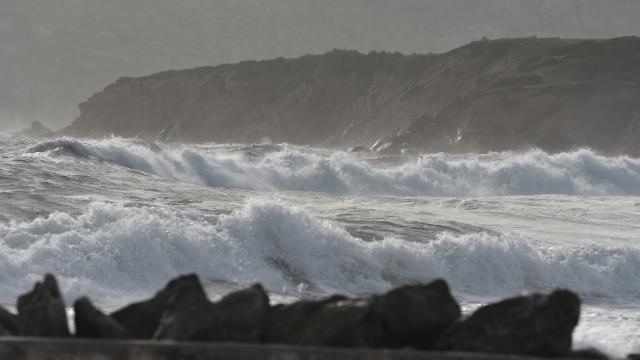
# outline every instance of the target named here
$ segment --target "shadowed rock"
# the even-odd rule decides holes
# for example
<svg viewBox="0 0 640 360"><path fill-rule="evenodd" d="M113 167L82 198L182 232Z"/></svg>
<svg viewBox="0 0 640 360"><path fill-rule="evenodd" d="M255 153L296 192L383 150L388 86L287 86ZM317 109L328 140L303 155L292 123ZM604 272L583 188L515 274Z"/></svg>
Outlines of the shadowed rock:
<svg viewBox="0 0 640 360"><path fill-rule="evenodd" d="M195 277L179 284L173 291L154 337L156 339L191 340L206 340L206 330L208 327L212 304L208 299L197 277Z"/></svg>
<svg viewBox="0 0 640 360"><path fill-rule="evenodd" d="M580 299L573 293L566 290L558 290L548 295L535 294L530 296L516 297L482 307L466 320L451 327L441 338L436 345L436 350L470 351L526 355L548 357L564 357L570 355L573 329L578 323L580 307Z"/></svg>
<svg viewBox="0 0 640 360"><path fill-rule="evenodd" d="M270 310L269 297L261 285L255 285L249 288L234 292L222 298L219 302L214 304L214 308L212 326L210 332L210 340L216 341L255 342L260 342L267 324Z"/></svg>
<svg viewBox="0 0 640 360"><path fill-rule="evenodd" d="M583 359L604 360L608 360L609 358L607 355L595 348L586 348L588 349L573 350L569 356L569 358L576 359Z"/></svg>
<svg viewBox="0 0 640 360"><path fill-rule="evenodd" d="M19 324L18 317L7 310L0 306L0 336L17 335L19 331Z"/></svg>
<svg viewBox="0 0 640 360"><path fill-rule="evenodd" d="M67 324L64 301L58 287L56 280L51 274L46 274L43 282L37 282L34 287L30 292L19 297L17 303L19 321L20 335L27 336L54 337L65 337L70 335Z"/></svg>
<svg viewBox="0 0 640 360"><path fill-rule="evenodd" d="M427 350L443 332L460 317L460 307L453 298L446 283L440 279L427 285L407 286L393 290L384 295L361 299L350 299L340 296L334 296L320 301L303 301L288 305L278 305L273 308L270 322L264 338L265 342L321 346L350 347L413 347Z"/></svg>
<svg viewBox="0 0 640 360"><path fill-rule="evenodd" d="M313 314L329 304L347 300L345 296L336 295L322 300L303 300L290 304L278 304L272 307L269 322L265 332L263 340L268 343L280 343L297 344L301 343L300 336L303 330L307 325L308 320Z"/></svg>
<svg viewBox="0 0 640 360"><path fill-rule="evenodd" d="M156 331L171 295L174 289L183 284L198 281L197 276L193 274L178 277L170 281L165 288L158 292L150 299L140 302L131 304L109 315L125 328L131 337L139 339L151 339Z"/></svg>
<svg viewBox="0 0 640 360"><path fill-rule="evenodd" d="M289 305L278 305L273 308L270 321L264 338L265 342L301 345L343 347L375 347L380 344L381 332L381 324L380 319L373 311L370 299L350 299L340 296L334 296L323 300L315 301L302 301Z"/></svg>
<svg viewBox="0 0 640 360"><path fill-rule="evenodd" d="M125 328L114 320L114 319L103 313L94 306L88 298L83 297L77 300L74 304L74 318L77 337L86 338L111 339L122 339L130 337Z"/></svg>
<svg viewBox="0 0 640 360"><path fill-rule="evenodd" d="M461 313L460 307L451 294L448 286L444 280L437 280L427 285L407 286L395 289L375 299L374 304L375 311L381 317L383 328L382 346L391 348L410 347L421 349L430 349L438 338L446 329L459 320Z"/></svg>
<svg viewBox="0 0 640 360"><path fill-rule="evenodd" d="M154 338L161 339L224 342L260 342L267 323L269 311L269 298L263 288L259 285L229 294L216 303L210 303L199 281L182 284L176 288L173 293Z"/></svg>

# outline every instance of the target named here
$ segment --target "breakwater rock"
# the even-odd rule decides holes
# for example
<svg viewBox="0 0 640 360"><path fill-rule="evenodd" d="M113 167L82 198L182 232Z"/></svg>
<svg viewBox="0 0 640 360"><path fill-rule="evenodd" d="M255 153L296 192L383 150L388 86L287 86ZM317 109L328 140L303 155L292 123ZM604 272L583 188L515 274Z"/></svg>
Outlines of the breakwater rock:
<svg viewBox="0 0 640 360"><path fill-rule="evenodd" d="M150 299L131 304L110 314L103 313L87 298L79 298L74 304L75 334L68 330L63 298L54 276L48 275L29 292L19 297L16 315L0 307L0 353L20 350L27 354L30 346L40 347L46 338L56 338L57 347L69 345L60 338L80 338L122 344L128 340L143 341L147 349L155 349L151 343L165 344L170 343L179 348L181 343L235 344L290 345L296 349L313 348L372 349L410 349L417 354L423 351L457 351L542 357L607 358L595 349L572 352L572 333L579 320L580 302L578 296L567 290L557 290L549 294L534 294L516 297L483 306L467 317L462 317L461 310L444 280L436 280L428 284L402 286L386 293L354 298L336 295L321 299L308 299L286 304L271 304L267 293L260 284L235 291L214 302L208 298L198 277L192 274L176 277Z"/></svg>

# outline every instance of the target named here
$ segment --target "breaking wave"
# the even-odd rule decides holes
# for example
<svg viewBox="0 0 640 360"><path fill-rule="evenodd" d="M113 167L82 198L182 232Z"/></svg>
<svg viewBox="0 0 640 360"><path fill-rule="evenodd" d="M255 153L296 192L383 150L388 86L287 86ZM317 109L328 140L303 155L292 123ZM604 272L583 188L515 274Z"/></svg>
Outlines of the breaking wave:
<svg viewBox="0 0 640 360"><path fill-rule="evenodd" d="M587 296L636 299L640 296L640 248L587 245L572 247L550 247L532 243L513 235L492 235L481 233L458 235L443 233L433 241L425 243L411 242L396 238L367 242L352 236L343 228L333 223L319 219L303 209L272 202L252 201L233 213L206 220L163 208L130 206L93 202L85 212L77 216L59 212L29 222L0 224L0 301L12 301L46 271L57 274L65 291L72 297L86 294L99 299L123 299L147 296L177 274L197 272L203 279L244 285L260 281L272 291L300 295L300 289L311 295L333 293L357 294L382 291L401 284L424 282L437 278L446 278L454 291L468 295L499 297L527 291L543 291L564 286Z"/></svg>
<svg viewBox="0 0 640 360"><path fill-rule="evenodd" d="M79 156L95 158L116 163L125 167L167 178L214 187L226 187L266 191L307 191L365 195L438 196L482 196L556 194L577 195L640 195L640 159L625 156L605 157L588 150L551 154L538 150L521 153L510 152L475 155L430 154L407 159L404 164L389 166L377 165L356 155L343 152L322 153L286 146L256 159L219 148L212 150L194 146L168 147L117 138L102 140L82 140L64 138L40 143L30 148L29 152L52 152L59 148Z"/></svg>

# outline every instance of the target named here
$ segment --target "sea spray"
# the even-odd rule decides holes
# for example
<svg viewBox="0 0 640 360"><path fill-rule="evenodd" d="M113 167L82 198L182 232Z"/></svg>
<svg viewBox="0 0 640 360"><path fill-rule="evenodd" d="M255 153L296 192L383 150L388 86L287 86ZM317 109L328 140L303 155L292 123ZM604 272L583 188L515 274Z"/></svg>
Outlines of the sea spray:
<svg viewBox="0 0 640 360"><path fill-rule="evenodd" d="M61 150L80 156L112 162L128 168L172 179L213 187L224 187L266 191L306 191L361 195L440 196L488 196L554 194L577 195L640 195L640 159L625 156L607 157L586 149L550 155L538 149L520 153L510 152L483 154L452 155L439 153L404 158L403 163L393 166L379 166L357 155L341 152L323 154L289 146L271 148L258 158L219 148L208 149L196 146L170 146L116 138L101 140L84 140L63 138L39 143L29 148L30 153L54 153Z"/></svg>
<svg viewBox="0 0 640 360"><path fill-rule="evenodd" d="M514 235L477 233L458 235L444 232L432 241L421 243L389 237L379 241L367 242L352 236L338 224L317 218L306 210L270 201L252 201L236 211L209 221L166 209L153 207L133 207L117 204L93 203L78 217L58 212L29 222L0 224L0 300L5 302L22 292L44 272L58 273L66 290L71 296L88 295L116 300L132 296L143 296L162 284L167 278L183 273L196 272L204 279L246 285L258 281L274 292L308 290L307 295L335 293L359 294L383 291L402 284L427 282L437 278L445 278L456 293L489 298L501 297L529 291L546 291L560 287L570 288L585 296L634 300L640 296L640 249L633 247L591 245L569 246L543 246Z"/></svg>

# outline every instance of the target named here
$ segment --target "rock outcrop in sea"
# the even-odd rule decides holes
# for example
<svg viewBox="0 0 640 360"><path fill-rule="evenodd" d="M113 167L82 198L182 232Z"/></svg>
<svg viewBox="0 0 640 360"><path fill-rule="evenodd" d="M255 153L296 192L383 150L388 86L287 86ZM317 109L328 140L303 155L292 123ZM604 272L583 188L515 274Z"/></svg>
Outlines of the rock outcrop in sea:
<svg viewBox="0 0 640 360"><path fill-rule="evenodd" d="M39 121L35 121L31 123L30 128L26 128L14 134L18 136L23 136L36 138L52 136L54 133L52 130L46 127Z"/></svg>
<svg viewBox="0 0 640 360"><path fill-rule="evenodd" d="M336 50L322 55L309 55L298 58L251 61L185 70L174 70L137 78L121 78L80 105L81 115L60 133L75 136L136 136L167 141L214 141L255 143L267 138L274 142L345 148L360 145L379 151L438 151L455 152L515 150L534 147L553 152L585 147L608 153L640 154L640 37L623 37L606 40L574 40L551 38L526 38L477 41L442 54L410 55L382 52L360 53L353 51Z"/></svg>

